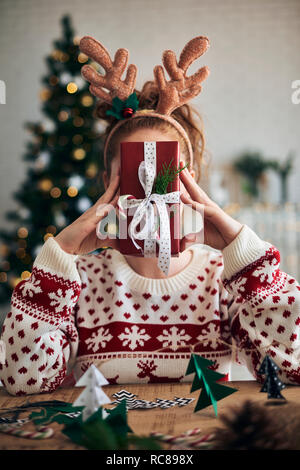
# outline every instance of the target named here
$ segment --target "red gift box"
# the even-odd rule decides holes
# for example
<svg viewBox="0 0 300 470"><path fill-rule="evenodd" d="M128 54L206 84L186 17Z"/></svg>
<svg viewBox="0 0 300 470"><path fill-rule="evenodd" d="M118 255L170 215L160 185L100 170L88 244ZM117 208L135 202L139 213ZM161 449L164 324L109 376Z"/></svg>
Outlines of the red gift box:
<svg viewBox="0 0 300 470"><path fill-rule="evenodd" d="M144 189L138 177L138 169L140 164L144 159L144 142L120 142L120 154L121 160L120 165L121 169L120 186L120 196L129 194L133 196L137 199L142 199L146 198ZM156 176L162 169L162 164L179 167L179 141L156 141ZM167 206L172 206L172 210L169 213L171 248L171 256L179 256L180 248L180 203L166 203ZM120 252L127 255L143 256L143 251L136 248L132 241L128 232L128 227L133 217L127 212L127 217L125 221L120 219L119 224L124 223L126 226L121 229L122 237L126 234L126 238L120 238L119 242ZM167 192L180 191L180 179L178 173L173 181L167 186ZM138 245L143 249L144 245L144 240L135 240ZM158 243L156 243L156 257L160 249Z"/></svg>

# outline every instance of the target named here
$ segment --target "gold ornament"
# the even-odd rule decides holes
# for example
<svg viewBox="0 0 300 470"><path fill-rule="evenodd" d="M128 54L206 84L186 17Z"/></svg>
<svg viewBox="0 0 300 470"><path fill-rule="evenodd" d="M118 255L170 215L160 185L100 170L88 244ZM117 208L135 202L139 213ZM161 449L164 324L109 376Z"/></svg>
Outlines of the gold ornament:
<svg viewBox="0 0 300 470"><path fill-rule="evenodd" d="M28 271L23 271L21 274L21 279L23 280L28 279L31 275L32 274Z"/></svg>
<svg viewBox="0 0 300 470"><path fill-rule="evenodd" d="M68 93L72 94L76 93L78 89L77 85L73 82L69 82L71 83L68 83L67 88Z"/></svg>
<svg viewBox="0 0 300 470"><path fill-rule="evenodd" d="M4 257L8 255L10 250L9 251L9 247L5 244L1 244L0 247L0 256Z"/></svg>
<svg viewBox="0 0 300 470"><path fill-rule="evenodd" d="M49 84L52 86L56 86L58 84L59 80L57 76L53 75L51 76L50 76L49 80Z"/></svg>
<svg viewBox="0 0 300 470"><path fill-rule="evenodd" d="M56 198L60 197L61 193L61 190L57 187L53 187L50 192L51 197Z"/></svg>
<svg viewBox="0 0 300 470"><path fill-rule="evenodd" d="M45 88L46 89L42 89L39 94L39 99L40 97L41 101L46 101L50 98L52 94L50 90Z"/></svg>
<svg viewBox="0 0 300 470"><path fill-rule="evenodd" d="M53 182L49 179L46 178L38 182L38 188L45 192L49 191L52 187L53 186Z"/></svg>
<svg viewBox="0 0 300 470"><path fill-rule="evenodd" d="M83 53L79 53L78 58L78 62L80 63L84 63L88 61L88 56L87 56Z"/></svg>
<svg viewBox="0 0 300 470"><path fill-rule="evenodd" d="M58 120L62 122L65 122L69 117L69 113L67 111L63 110L59 112L58 116Z"/></svg>
<svg viewBox="0 0 300 470"><path fill-rule="evenodd" d="M6 282L7 280L7 274L4 272L0 272L0 282Z"/></svg>
<svg viewBox="0 0 300 470"><path fill-rule="evenodd" d="M78 149L74 150L73 155L74 159L79 160L81 160L85 158L86 154L85 150L82 148L76 148Z"/></svg>
<svg viewBox="0 0 300 470"><path fill-rule="evenodd" d="M89 95L84 95L81 100L82 105L86 107L88 107L92 106L94 102L92 97Z"/></svg>
<svg viewBox="0 0 300 470"><path fill-rule="evenodd" d="M16 256L20 259L24 258L26 255L25 249L23 248L18 248L16 252Z"/></svg>
<svg viewBox="0 0 300 470"><path fill-rule="evenodd" d="M84 119L82 117L78 116L76 116L73 120L73 125L76 127L81 127L84 123Z"/></svg>
<svg viewBox="0 0 300 470"><path fill-rule="evenodd" d="M68 193L69 197L76 197L78 193L78 189L74 186L70 186L67 190L67 195Z"/></svg>
<svg viewBox="0 0 300 470"><path fill-rule="evenodd" d="M22 281L21 277L12 277L9 282L12 287L15 288L19 283L20 282Z"/></svg>
<svg viewBox="0 0 300 470"><path fill-rule="evenodd" d="M89 165L86 171L86 176L89 178L93 178L97 175L98 169L98 167L93 163Z"/></svg>
<svg viewBox="0 0 300 470"><path fill-rule="evenodd" d="M45 241L50 237L53 237L53 234L51 233L46 233L43 238L44 238L44 242Z"/></svg>
<svg viewBox="0 0 300 470"><path fill-rule="evenodd" d="M73 136L72 141L74 144L79 145L83 142L83 136L81 134L77 134Z"/></svg>
<svg viewBox="0 0 300 470"><path fill-rule="evenodd" d="M28 235L28 231L25 227L21 227L19 228L17 233L19 238L26 238Z"/></svg>

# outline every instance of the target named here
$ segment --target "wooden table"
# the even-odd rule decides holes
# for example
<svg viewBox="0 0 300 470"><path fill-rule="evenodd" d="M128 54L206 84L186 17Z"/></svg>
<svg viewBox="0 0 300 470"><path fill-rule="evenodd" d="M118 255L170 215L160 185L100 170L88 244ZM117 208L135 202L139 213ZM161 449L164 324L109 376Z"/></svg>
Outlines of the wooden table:
<svg viewBox="0 0 300 470"><path fill-rule="evenodd" d="M218 415L216 419L212 405L195 413L193 413L200 390L190 393L191 383L143 384L111 385L104 387L105 392L111 399L113 393L125 389L137 395L140 399L153 400L157 398L192 397L196 399L188 405L181 407L176 406L166 409L157 408L146 410L128 410L128 424L137 435L147 435L153 431L176 435L193 428L198 427L205 433L210 432L216 427L222 426L219 416L231 409L233 405L241 404L244 400L249 399L256 402L264 403L268 402L266 393L260 393L261 385L254 381L240 381L226 384L238 389L237 392L218 402ZM81 449L81 447L74 444L60 431L62 425L52 422L50 426L56 431L52 437L44 440L31 440L1 433L0 438L0 449L29 450L33 449L54 450ZM15 397L8 394L4 388L0 388L0 408L18 406L28 401L55 400L60 400L73 403L83 389L75 388L59 389L52 393ZM288 386L281 392L287 400L287 405L269 407L285 415L292 409L294 418L298 412L299 421L299 437L300 435L300 387L294 386ZM104 405L109 408L116 405Z"/></svg>

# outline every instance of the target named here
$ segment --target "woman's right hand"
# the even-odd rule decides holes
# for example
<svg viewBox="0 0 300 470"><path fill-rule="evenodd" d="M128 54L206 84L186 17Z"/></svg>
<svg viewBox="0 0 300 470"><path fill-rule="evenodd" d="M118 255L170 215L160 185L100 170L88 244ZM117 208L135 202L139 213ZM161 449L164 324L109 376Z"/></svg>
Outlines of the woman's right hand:
<svg viewBox="0 0 300 470"><path fill-rule="evenodd" d="M99 239L96 234L96 225L112 210L112 206L116 208L119 195L120 172L111 180L111 181L107 189L97 202L72 223L66 227L54 238L65 252L72 254L87 254L97 249L105 246L109 246L113 248L118 248L119 243L117 238L113 238Z"/></svg>

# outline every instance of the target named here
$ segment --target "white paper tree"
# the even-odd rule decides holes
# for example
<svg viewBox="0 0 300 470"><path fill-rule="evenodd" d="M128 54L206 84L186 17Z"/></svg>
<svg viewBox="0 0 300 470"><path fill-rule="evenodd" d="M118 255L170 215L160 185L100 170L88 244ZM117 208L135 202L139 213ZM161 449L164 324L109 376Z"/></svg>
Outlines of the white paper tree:
<svg viewBox="0 0 300 470"><path fill-rule="evenodd" d="M72 405L77 406L84 406L82 414L83 421L85 421L94 413L98 410L100 406L111 402L110 398L105 394L101 387L110 384L103 375L95 366L96 365L91 365L87 371L83 375L76 383L76 386L79 387L85 386L84 390ZM108 414L103 408L102 413L102 417L105 418Z"/></svg>

